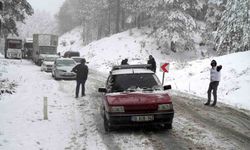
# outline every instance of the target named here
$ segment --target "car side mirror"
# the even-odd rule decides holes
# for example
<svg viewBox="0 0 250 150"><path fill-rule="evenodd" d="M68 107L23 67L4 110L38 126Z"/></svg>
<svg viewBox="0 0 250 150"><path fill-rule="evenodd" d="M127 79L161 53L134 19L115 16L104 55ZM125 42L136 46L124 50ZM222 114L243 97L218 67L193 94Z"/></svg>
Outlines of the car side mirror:
<svg viewBox="0 0 250 150"><path fill-rule="evenodd" d="M164 90L167 90L172 89L171 86L172 85L165 85L164 88Z"/></svg>
<svg viewBox="0 0 250 150"><path fill-rule="evenodd" d="M104 93L107 93L107 89L105 88L100 88L99 87L98 92Z"/></svg>

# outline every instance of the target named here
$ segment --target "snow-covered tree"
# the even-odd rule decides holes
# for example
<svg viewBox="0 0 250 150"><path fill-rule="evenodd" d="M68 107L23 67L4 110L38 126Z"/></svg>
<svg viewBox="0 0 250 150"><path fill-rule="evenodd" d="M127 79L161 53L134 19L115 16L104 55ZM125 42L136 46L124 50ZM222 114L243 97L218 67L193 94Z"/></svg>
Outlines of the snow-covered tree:
<svg viewBox="0 0 250 150"><path fill-rule="evenodd" d="M17 23L18 27L18 29L19 37L23 38L32 37L33 35L34 34L39 33L44 34L48 33L49 34L58 34L57 23L57 22L54 16L52 16L49 12L37 10L36 9L34 13L32 16L28 16L24 23Z"/></svg>
<svg viewBox="0 0 250 150"><path fill-rule="evenodd" d="M249 18L250 12L250 1L248 0L228 0L226 7L226 9L222 15L221 16L221 21L218 28L217 32L216 43L216 49L219 54L226 54L234 52L243 51L249 50L250 46L250 16Z"/></svg>
<svg viewBox="0 0 250 150"><path fill-rule="evenodd" d="M13 34L18 35L18 32L16 22L24 22L25 19L27 15L31 15L33 14L33 10L31 6L27 1L28 0L3 0L4 6L4 8L2 16L3 19L2 24L2 33L3 33L5 37L9 35L7 34Z"/></svg>
<svg viewBox="0 0 250 150"><path fill-rule="evenodd" d="M207 2L204 0L153 0L155 1L147 0L137 0L133 1L131 0L127 0L130 5L130 9L137 11L136 15L145 13L149 20L149 25L154 29L153 33L158 40L159 46L167 50L171 50L175 52L179 51L192 50L194 49L193 43L194 43L190 35L195 31L197 26L196 21L193 17L198 17L197 13L201 12Z"/></svg>

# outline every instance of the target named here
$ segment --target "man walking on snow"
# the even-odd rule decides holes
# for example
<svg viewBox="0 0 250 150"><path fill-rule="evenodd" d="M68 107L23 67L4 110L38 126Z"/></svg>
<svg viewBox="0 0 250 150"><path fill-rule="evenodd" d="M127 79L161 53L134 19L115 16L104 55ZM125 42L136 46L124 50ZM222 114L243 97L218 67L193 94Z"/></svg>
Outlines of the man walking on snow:
<svg viewBox="0 0 250 150"><path fill-rule="evenodd" d="M217 102L217 90L220 80L221 76L221 72L219 71L223 68L222 67L221 65L217 66L217 62L214 60L212 60L211 63L212 68L210 70L210 82L209 87L207 92L208 94L208 101L203 105L210 105L211 97L211 93L213 89L213 94L214 100L212 104L212 106L215 106Z"/></svg>
<svg viewBox="0 0 250 150"><path fill-rule="evenodd" d="M76 88L75 97L78 98L80 85L82 85L82 96L85 96L85 83L87 79L88 75L88 66L84 63L86 63L86 60L84 59L82 59L80 64L77 65L72 69L73 70L71 71L76 73L76 82L77 80Z"/></svg>

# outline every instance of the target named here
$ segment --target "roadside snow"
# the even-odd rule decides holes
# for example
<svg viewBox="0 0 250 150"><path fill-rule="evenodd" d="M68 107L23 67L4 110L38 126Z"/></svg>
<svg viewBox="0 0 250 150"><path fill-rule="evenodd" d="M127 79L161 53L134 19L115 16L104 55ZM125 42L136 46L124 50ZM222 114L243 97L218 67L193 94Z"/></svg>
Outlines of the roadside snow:
<svg viewBox="0 0 250 150"><path fill-rule="evenodd" d="M82 130L85 125L79 114L81 114L77 108L76 98L74 100L74 88L71 88L72 91L66 92L62 90L64 86L71 85L70 87L75 86L75 81L70 81L61 83L52 79L51 74L47 73L41 72L39 67L35 66L30 62L25 60L8 60L0 59L1 64L5 64L6 70L0 78L3 79L7 79L18 84L15 94L8 94L0 95L0 149L8 149L12 150L23 149L52 149L56 150L77 148L81 149L85 148L90 149L105 149L100 136L98 134L94 134L90 128L91 131L87 130ZM48 97L48 120L43 120L43 103L44 97ZM85 136L87 143L78 147L74 147L76 146L74 139L84 139ZM86 121L94 119L90 116L86 115L83 117Z"/></svg>
<svg viewBox="0 0 250 150"><path fill-rule="evenodd" d="M166 79L167 83L172 85L174 89L189 93L206 98L207 96L207 91L210 80L210 64L211 60L215 59L217 61L218 65L222 65L223 67L221 71L221 81L218 88L218 94L219 102L225 103L233 106L239 108L250 109L250 97L248 96L248 92L250 88L250 51L245 52L241 52L219 57L208 58L208 59L192 61L187 63L179 63L175 62L171 63L170 73L166 75Z"/></svg>
<svg viewBox="0 0 250 150"><path fill-rule="evenodd" d="M194 59L195 54L191 52L173 53L168 50L165 50L157 46L157 44L153 39L148 37L150 30L146 28L141 30L135 29L132 30L132 36L128 31L117 34L91 43L86 46L83 45L81 35L80 28L77 28L61 36L59 50L62 54L68 50L72 50L79 51L83 57L85 57L89 63L88 65L92 68L107 74L113 65L119 65L122 59L128 58L129 64L146 63L149 55L153 55L157 63L157 74L160 79L162 78L162 74L159 70L160 63L170 62L170 73L166 74L165 84L171 84L174 89L193 94L203 97L207 97L207 90L209 82L209 73L210 61L214 59L223 66L222 73L222 79L219 86L218 93L219 102L221 102L232 105L233 107L242 108L250 110L250 97L247 95L250 88L250 61L249 57L250 51L232 54L227 56L217 57L213 57L205 59L188 62L187 60ZM199 41L198 35L196 35L196 41ZM62 45L64 41L65 46Z"/></svg>

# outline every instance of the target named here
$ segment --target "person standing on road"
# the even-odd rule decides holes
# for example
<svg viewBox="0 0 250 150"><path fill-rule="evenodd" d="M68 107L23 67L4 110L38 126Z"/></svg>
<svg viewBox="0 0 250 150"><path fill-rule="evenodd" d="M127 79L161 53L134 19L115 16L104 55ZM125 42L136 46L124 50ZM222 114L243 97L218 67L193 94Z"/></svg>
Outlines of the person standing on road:
<svg viewBox="0 0 250 150"><path fill-rule="evenodd" d="M76 82L77 80L76 88L75 97L78 98L79 90L81 84L82 86L82 96L85 96L85 83L87 79L88 75L88 66L86 64L86 60L84 59L82 59L80 64L77 65L72 69L73 70L71 71L76 73Z"/></svg>
<svg viewBox="0 0 250 150"><path fill-rule="evenodd" d="M151 65L150 70L152 70L155 74L156 70L156 63L154 57L151 55L149 55L149 59L147 63L148 64L150 64Z"/></svg>
<svg viewBox="0 0 250 150"><path fill-rule="evenodd" d="M203 105L210 105L211 97L211 93L213 90L213 94L214 100L212 104L212 106L215 106L217 102L217 89L220 81L221 75L221 71L222 67L221 65L217 66L217 62L214 60L212 60L211 63L212 68L210 70L210 82L209 87L207 92L208 94L208 101Z"/></svg>

